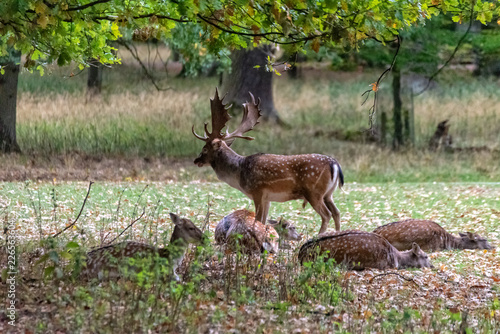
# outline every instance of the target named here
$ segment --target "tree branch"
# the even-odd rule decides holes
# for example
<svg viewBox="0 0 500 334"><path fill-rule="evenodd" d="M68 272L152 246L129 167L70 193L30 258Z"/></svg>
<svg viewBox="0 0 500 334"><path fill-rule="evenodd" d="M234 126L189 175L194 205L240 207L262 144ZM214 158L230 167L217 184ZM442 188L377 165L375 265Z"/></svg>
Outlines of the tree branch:
<svg viewBox="0 0 500 334"><path fill-rule="evenodd" d="M110 2L112 0L97 0L93 2L91 2L89 3L84 5L72 7L68 7L68 9L64 10L67 12L72 11L76 11L83 10L87 8L92 7L98 4Z"/></svg>
<svg viewBox="0 0 500 334"><path fill-rule="evenodd" d="M80 211L74 222L66 227L61 231L55 234L52 238L55 238L70 228L75 225L79 218L82 213L83 209L84 209L85 205L90 193L91 187L94 182L92 181L90 181L88 189L88 191L85 198Z"/></svg>
<svg viewBox="0 0 500 334"><path fill-rule="evenodd" d="M385 273L379 274L371 278L369 282L371 284L374 279L380 277L390 275L396 275L405 280L409 282L411 282L418 286L419 286L414 280L413 278L407 278L400 274L396 272L389 272Z"/></svg>
<svg viewBox="0 0 500 334"><path fill-rule="evenodd" d="M128 44L128 43L122 40L117 40L117 42L121 45L125 46L126 49L130 52L134 59L138 62L145 73L145 74L150 80L157 90L158 91L164 91L172 89L171 87L161 88L160 88L152 74L142 61L139 56L135 53L133 51Z"/></svg>
<svg viewBox="0 0 500 334"><path fill-rule="evenodd" d="M127 230L134 224L139 220L142 218L145 213L145 208L143 208L143 211L141 215L136 219L129 224L118 236L113 239L108 243L107 243L108 245L115 241L117 239Z"/></svg>
<svg viewBox="0 0 500 334"><path fill-rule="evenodd" d="M473 0L471 4L471 8L469 24L467 29L463 36L461 37L456 46L450 57L447 60L444 65L440 67L437 71L430 76L427 82L427 85L419 92L415 94L412 95L414 96L418 96L425 92L429 87L433 79L445 68L446 68L454 57L460 47L469 33L471 29L473 21L474 7L476 2L477 1Z"/></svg>
<svg viewBox="0 0 500 334"><path fill-rule="evenodd" d="M376 111L376 105L378 96L378 92L380 83L383 79L393 68L396 62L397 57L401 46L401 39L400 35L396 35L397 44L397 48L392 60L390 67L385 70L379 77L378 79L373 85L372 89L365 91L362 96L366 95L366 97L362 104L363 106L369 97L371 92L374 92L374 96L373 103L369 110L369 124L370 126L368 130L373 131L374 118Z"/></svg>

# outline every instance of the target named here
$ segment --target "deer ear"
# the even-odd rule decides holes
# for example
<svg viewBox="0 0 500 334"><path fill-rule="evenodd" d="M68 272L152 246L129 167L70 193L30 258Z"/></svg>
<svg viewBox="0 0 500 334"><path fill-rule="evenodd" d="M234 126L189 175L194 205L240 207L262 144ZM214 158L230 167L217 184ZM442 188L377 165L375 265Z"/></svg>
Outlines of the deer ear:
<svg viewBox="0 0 500 334"><path fill-rule="evenodd" d="M475 234L470 232L465 232L467 233L467 237L471 240L475 241L476 240L476 236Z"/></svg>
<svg viewBox="0 0 500 334"><path fill-rule="evenodd" d="M468 235L466 233L460 232L459 231L459 236L461 237L465 237Z"/></svg>
<svg viewBox="0 0 500 334"><path fill-rule="evenodd" d="M414 254L418 254L421 250L419 245L417 243L413 242L412 245L412 251Z"/></svg>
<svg viewBox="0 0 500 334"><path fill-rule="evenodd" d="M181 219L180 217L173 213L170 213L170 217L173 223L177 226L181 225L182 224Z"/></svg>
<svg viewBox="0 0 500 334"><path fill-rule="evenodd" d="M267 223L272 226L274 227L275 226L279 224L279 222L275 220L267 220Z"/></svg>

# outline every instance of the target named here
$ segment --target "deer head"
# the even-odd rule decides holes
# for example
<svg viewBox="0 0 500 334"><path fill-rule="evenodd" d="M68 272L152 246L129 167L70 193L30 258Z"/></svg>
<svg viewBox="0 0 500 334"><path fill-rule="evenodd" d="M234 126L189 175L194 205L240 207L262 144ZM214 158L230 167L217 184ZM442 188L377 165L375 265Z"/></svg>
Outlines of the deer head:
<svg viewBox="0 0 500 334"><path fill-rule="evenodd" d="M434 268L430 261L428 255L423 251L421 249L417 243L413 242L412 245L412 249L405 252L401 252L401 256L399 266L399 268L406 268L410 267L421 268L429 267L430 268Z"/></svg>
<svg viewBox="0 0 500 334"><path fill-rule="evenodd" d="M267 223L272 226L276 230L280 237L286 240L301 241L302 237L296 230L295 226L293 224L286 220L280 217L279 221L275 220L268 220Z"/></svg>
<svg viewBox="0 0 500 334"><path fill-rule="evenodd" d="M192 244L198 244L198 245L204 242L206 238L202 231L190 220L186 218L182 218L177 215L173 213L170 213L170 217L175 226L172 237L171 242L177 241L181 241L186 244L194 243Z"/></svg>
<svg viewBox="0 0 500 334"><path fill-rule="evenodd" d="M248 140L253 140L254 138L248 136L244 136L245 133L253 129L261 115L260 107L260 99L256 102L254 97L250 92L251 101L243 104L244 110L242 120L238 128L230 134L227 128L225 133L220 133L226 124L231 118L228 111L231 106L227 107L223 102L225 96L220 100L218 90L216 89L215 95L211 102L211 112L212 132L208 132L208 123L204 124L205 134L203 138L194 131L194 124L192 130L193 135L206 143L198 157L193 162L201 167L208 163L214 161L217 152L225 147L230 147L236 138L240 138Z"/></svg>
<svg viewBox="0 0 500 334"><path fill-rule="evenodd" d="M461 243L464 249L485 249L489 250L493 248L486 239L481 237L476 233L467 232L465 233L459 233L461 241Z"/></svg>

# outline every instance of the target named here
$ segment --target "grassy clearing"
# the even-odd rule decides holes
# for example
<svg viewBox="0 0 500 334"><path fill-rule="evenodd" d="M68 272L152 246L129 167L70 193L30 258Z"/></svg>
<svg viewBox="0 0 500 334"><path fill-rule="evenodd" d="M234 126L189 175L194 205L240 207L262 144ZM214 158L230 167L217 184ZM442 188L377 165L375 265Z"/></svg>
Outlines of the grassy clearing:
<svg viewBox="0 0 500 334"><path fill-rule="evenodd" d="M238 208L252 208L252 203L239 192L222 183L129 183L94 183L90 196L76 228L66 232L53 243L45 243L42 248L40 242L64 227L76 217L87 190L87 183L0 183L0 216L5 226L9 222L15 222L18 238L19 270L18 281L18 325L33 332L149 332L193 332L206 331L227 332L233 329L242 332L395 332L456 332L462 323L463 312L468 311L467 326L474 332L496 331L499 327L500 305L497 298L500 278L500 260L496 251L453 251L430 254L436 269L402 270L397 273L413 281L407 281L396 275L377 276L381 271L346 272L328 265L307 267L297 266L295 251L284 251L277 256L268 258L262 273L256 274L245 258L240 258L237 265L226 260L224 265L219 263L222 254L214 247L193 250L186 258L188 263L180 270L184 275L184 284L160 282L155 275L136 282L119 281L96 285L72 280L69 272L80 265L72 259L55 264L54 259L35 265L42 252L66 253L65 245L72 240L79 244L82 251L99 244L109 232L108 241L120 232L144 210L146 215L121 237L161 245L167 242L172 229L167 212L176 212L191 219L211 237L216 223L225 215ZM338 192L333 196L342 214L342 229L352 228L370 230L388 222L410 217L434 219L452 233L468 230L476 231L497 245L500 238L500 185L492 183L358 184L348 183L346 193ZM272 204L271 217L283 216L295 222L299 230L308 237L317 234L320 219L309 206L303 209L299 201ZM53 267L60 268L62 277L56 278L57 270L44 279L44 271ZM6 288L1 287L0 296L5 299Z"/></svg>
<svg viewBox="0 0 500 334"><path fill-rule="evenodd" d="M360 182L417 181L500 181L499 155L491 152L433 153L423 151L438 122L449 118L452 125L450 131L457 147L484 146L497 150L500 142L498 82L489 80L449 76L437 89L414 98L415 116L416 148L399 153L364 142L361 130L366 130L368 106L362 104L361 94L380 73L336 73L323 70L307 70L303 79L296 82L284 76L275 78L275 103L288 127L280 128L270 124L261 124L254 130L255 142L236 141L234 150L245 155L260 152L291 154L317 152L331 155L340 160L348 179ZM166 164L165 160L183 160L189 173L176 173L168 176L181 181L201 179L212 180L210 173L192 168L191 162L201 149L202 144L192 136L190 128L194 123L199 132L209 117L209 99L213 94L218 78L183 79L158 77L162 86L171 86L171 90L157 92L139 70L131 66L108 69L104 76L104 93L101 99L87 101L85 95L85 73L70 77L71 69L54 69L53 74L42 77L29 74L21 75L18 109L18 140L27 157L8 157L2 161L3 170L17 170L28 160L49 170L66 169L58 161L75 154L87 157L122 159L157 159ZM381 89L380 109L391 110L389 80ZM137 175L137 170L130 169L116 177L109 175L110 180L122 180ZM154 173L138 176L148 179L165 181L161 176ZM80 180L84 177L69 176L59 173L63 179ZM80 169L89 169L86 164L93 163L84 160ZM40 175L27 173L26 177L36 179ZM230 125L233 129L238 120L236 116ZM4 180L17 179L1 175ZM138 172L154 168L146 166ZM337 138L351 138L347 142ZM45 162L52 159L51 165Z"/></svg>

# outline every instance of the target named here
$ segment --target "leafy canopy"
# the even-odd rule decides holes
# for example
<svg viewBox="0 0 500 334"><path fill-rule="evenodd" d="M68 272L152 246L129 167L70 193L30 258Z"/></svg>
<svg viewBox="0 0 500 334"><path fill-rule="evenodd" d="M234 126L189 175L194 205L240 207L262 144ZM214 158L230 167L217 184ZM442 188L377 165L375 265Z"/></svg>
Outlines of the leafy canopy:
<svg viewBox="0 0 500 334"><path fill-rule="evenodd" d="M289 44L298 49L306 43L317 52L321 46L344 45L356 46L368 38L384 41L392 40L400 31L410 26L424 24L426 19L443 12L451 12L455 22L472 19L487 23L499 16L499 1L492 2L461 0L400 0L396 1L380 0L326 0L322 1L306 0L279 0L275 1L253 0L178 0L168 1L146 0L1 0L0 5L0 56L7 56L9 48L14 48L26 56L24 67L43 71L43 64L54 62L61 66L73 61L84 67L89 59L96 58L103 63L112 63L117 61L111 41L128 36L176 41L183 50L222 56L228 49L249 47L268 42Z"/></svg>

